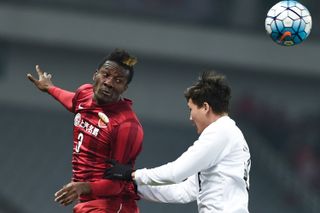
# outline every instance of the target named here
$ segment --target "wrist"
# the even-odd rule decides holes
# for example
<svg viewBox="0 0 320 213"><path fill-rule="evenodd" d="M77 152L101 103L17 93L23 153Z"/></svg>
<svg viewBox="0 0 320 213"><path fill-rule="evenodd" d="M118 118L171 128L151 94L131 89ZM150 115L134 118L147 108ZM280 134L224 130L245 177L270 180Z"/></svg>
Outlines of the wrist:
<svg viewBox="0 0 320 213"><path fill-rule="evenodd" d="M90 194L91 192L91 188L90 183L86 182L81 182L80 185L80 195Z"/></svg>
<svg viewBox="0 0 320 213"><path fill-rule="evenodd" d="M48 86L45 90L45 92L50 93L48 94L53 94L54 91L56 87L53 85Z"/></svg>

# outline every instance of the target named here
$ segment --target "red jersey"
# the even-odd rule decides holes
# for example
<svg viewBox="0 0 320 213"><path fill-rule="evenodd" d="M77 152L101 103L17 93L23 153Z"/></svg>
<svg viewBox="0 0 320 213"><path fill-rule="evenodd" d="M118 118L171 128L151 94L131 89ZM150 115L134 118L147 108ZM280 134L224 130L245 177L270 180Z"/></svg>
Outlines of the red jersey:
<svg viewBox="0 0 320 213"><path fill-rule="evenodd" d="M137 197L134 191L134 187L132 182L128 182L103 179L104 170L110 166L106 162L107 159L113 159L126 164L130 163L134 166L135 161L142 148L143 130L136 115L131 108L132 101L128 99L120 100L119 102L102 105L97 105L93 99L93 86L89 84L82 85L74 94L56 87L50 88L49 93L64 105L67 109L75 114L73 136L74 141L73 146L72 165L73 169L73 181L78 182L90 182L92 194L80 197L80 201L84 201L96 199L115 197L136 199Z"/></svg>

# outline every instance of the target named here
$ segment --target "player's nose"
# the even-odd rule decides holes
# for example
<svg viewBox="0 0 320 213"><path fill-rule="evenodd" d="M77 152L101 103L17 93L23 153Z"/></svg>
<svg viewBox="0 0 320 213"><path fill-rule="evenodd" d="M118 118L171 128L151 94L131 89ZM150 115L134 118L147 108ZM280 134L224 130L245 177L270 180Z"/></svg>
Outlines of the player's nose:
<svg viewBox="0 0 320 213"><path fill-rule="evenodd" d="M105 78L103 82L103 84L104 84L109 87L113 87L114 84L113 81L112 77L107 77L109 78Z"/></svg>

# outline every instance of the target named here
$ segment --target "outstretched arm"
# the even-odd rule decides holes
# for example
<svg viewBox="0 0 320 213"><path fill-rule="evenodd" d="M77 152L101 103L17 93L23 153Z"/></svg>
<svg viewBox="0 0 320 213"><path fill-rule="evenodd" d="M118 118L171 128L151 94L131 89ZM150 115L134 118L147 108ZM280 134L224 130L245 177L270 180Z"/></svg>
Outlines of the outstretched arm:
<svg viewBox="0 0 320 213"><path fill-rule="evenodd" d="M139 196L143 199L156 202L167 203L187 203L196 200L197 192L199 191L196 179L198 178L194 175L184 181L180 183L176 184L164 185L153 186L149 185L141 185L137 184L137 188ZM108 179L115 179L128 181L132 180L132 176L134 176L134 172L130 165L121 164L112 159L108 161L112 166L105 171L104 177Z"/></svg>
<svg viewBox="0 0 320 213"><path fill-rule="evenodd" d="M198 186L196 182L197 177L194 175L184 181L178 184L164 185L158 186L142 185L138 185L137 187L138 193L141 198L145 200L156 202L165 203L188 203L196 200L198 192Z"/></svg>
<svg viewBox="0 0 320 213"><path fill-rule="evenodd" d="M221 152L231 143L225 143L226 139L224 138L227 136L215 131L209 131L200 136L198 140L185 152L178 158L174 161L152 169L139 169L135 171L127 165L119 163L115 163L105 171L104 177L109 179L128 180L134 180L139 185L166 185L178 183L204 169L210 167L223 156L227 152Z"/></svg>
<svg viewBox="0 0 320 213"><path fill-rule="evenodd" d="M73 103L72 101L75 94L75 93L65 90L62 89L55 86L54 85L51 80L52 75L47 73L40 69L39 65L36 65L36 71L38 75L38 79L34 78L29 72L27 75L28 78L40 91L49 93L51 95L63 105L67 110L72 111L73 111Z"/></svg>
<svg viewBox="0 0 320 213"><path fill-rule="evenodd" d="M48 92L49 89L54 86L51 80L52 75L45 72L44 72L40 69L39 65L36 65L36 71L38 75L38 80L33 77L29 72L27 75L28 79L32 82L33 82L36 87L41 91L44 92Z"/></svg>

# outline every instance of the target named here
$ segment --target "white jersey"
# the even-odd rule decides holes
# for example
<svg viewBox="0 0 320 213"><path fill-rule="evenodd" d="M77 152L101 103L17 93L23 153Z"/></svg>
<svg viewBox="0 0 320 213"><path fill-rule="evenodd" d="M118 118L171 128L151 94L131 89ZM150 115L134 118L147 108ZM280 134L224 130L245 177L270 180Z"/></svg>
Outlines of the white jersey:
<svg viewBox="0 0 320 213"><path fill-rule="evenodd" d="M185 203L197 200L198 210L201 213L248 213L248 198L250 159L249 148L241 131L236 125L234 121L227 116L223 116L204 129L196 142L176 160L162 166L151 169L144 169L136 170L135 175L135 180L138 186L138 192L142 198L153 201L171 203Z"/></svg>

